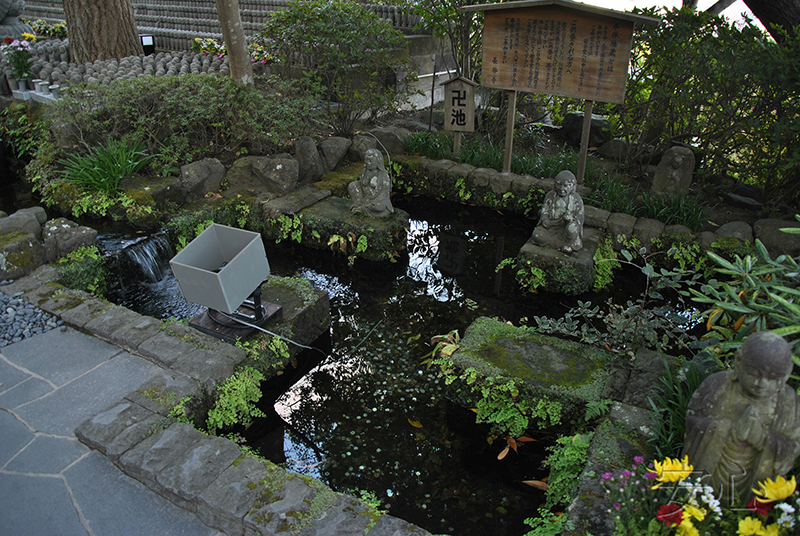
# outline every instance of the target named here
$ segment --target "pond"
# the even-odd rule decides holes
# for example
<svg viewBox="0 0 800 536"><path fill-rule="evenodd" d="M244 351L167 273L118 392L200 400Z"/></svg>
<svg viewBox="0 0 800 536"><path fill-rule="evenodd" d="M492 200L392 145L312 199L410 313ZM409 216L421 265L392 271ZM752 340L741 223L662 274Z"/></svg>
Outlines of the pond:
<svg viewBox="0 0 800 536"><path fill-rule="evenodd" d="M331 296L331 336L316 343L324 352L309 352L299 360L309 366L266 386L261 406L269 415L242 433L249 444L274 461L283 463L290 470L314 476L338 491L372 494L389 513L412 522L433 533L484 535L515 535L527 532L523 519L535 515L544 493L521 482L546 478L545 449L555 439L542 433L501 460L496 459L506 445L505 438L490 438L488 427L475 424L474 413L449 401L443 381L424 362L431 337L457 329L461 332L479 316L499 317L516 324L535 315L559 316L577 300L557 295L522 293L511 275L494 269L503 258L514 256L531 234L534 223L521 217L425 198L397 197L393 203L411 214L407 257L393 264L358 261L351 267L343 257L290 244L265 244L273 274L304 277ZM172 276L156 282L128 281L115 284L112 299L144 314L160 318L193 316L200 308L183 301ZM142 238L106 231L101 238L105 251L119 251ZM606 296L591 296L596 303Z"/></svg>

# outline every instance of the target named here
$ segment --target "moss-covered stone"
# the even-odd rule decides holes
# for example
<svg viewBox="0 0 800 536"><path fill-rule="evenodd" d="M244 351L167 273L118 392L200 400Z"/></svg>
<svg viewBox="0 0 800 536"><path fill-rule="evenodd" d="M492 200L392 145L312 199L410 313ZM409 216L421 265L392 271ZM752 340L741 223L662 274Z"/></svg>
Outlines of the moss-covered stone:
<svg viewBox="0 0 800 536"><path fill-rule="evenodd" d="M17 231L0 236L0 279L15 279L30 273L46 262L46 250L39 240L31 233Z"/></svg>
<svg viewBox="0 0 800 536"><path fill-rule="evenodd" d="M577 252L566 254L554 249L540 247L529 240L521 249L518 256L518 265L540 270L545 277L541 287L546 290L571 295L578 295L592 290L595 280L594 256L599 244L602 233L599 229L584 228L583 248Z"/></svg>

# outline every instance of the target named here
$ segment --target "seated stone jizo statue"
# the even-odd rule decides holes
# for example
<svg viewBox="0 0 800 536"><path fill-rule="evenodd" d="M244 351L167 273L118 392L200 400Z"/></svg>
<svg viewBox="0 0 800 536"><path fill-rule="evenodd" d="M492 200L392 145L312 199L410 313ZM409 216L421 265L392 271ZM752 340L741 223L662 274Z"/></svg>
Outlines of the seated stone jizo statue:
<svg viewBox="0 0 800 536"><path fill-rule="evenodd" d="M357 181L352 181L347 188L351 199L351 212L361 212L367 215L379 218L385 217L394 212L390 199L392 188L391 180L385 168L382 154L376 149L370 149L365 152L365 168Z"/></svg>
<svg viewBox="0 0 800 536"><path fill-rule="evenodd" d="M540 246L558 249L566 253L577 251L583 247L584 204L580 195L576 193L577 181L573 173L565 170L556 175L554 187L545 197L541 210L539 221L532 235L533 242Z"/></svg>
<svg viewBox="0 0 800 536"><path fill-rule="evenodd" d="M708 475L703 481L713 487L716 495L724 505L732 505L739 501L745 502L753 496L752 489L768 478L787 475L800 451L800 398L790 386L786 384L793 367L791 348L781 336L770 332L757 332L747 338L736 356L733 370L715 373L705 379L695 392L687 409L685 442L682 456L687 455L694 468Z"/></svg>

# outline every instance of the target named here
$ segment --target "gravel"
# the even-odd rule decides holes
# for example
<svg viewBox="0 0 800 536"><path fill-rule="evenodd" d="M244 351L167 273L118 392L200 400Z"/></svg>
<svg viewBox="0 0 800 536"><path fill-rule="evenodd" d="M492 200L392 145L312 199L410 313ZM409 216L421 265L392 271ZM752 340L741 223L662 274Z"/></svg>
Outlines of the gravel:
<svg viewBox="0 0 800 536"><path fill-rule="evenodd" d="M44 311L29 304L20 298L22 291L10 296L0 291L0 348L21 341L34 335L58 328L66 330L65 322Z"/></svg>

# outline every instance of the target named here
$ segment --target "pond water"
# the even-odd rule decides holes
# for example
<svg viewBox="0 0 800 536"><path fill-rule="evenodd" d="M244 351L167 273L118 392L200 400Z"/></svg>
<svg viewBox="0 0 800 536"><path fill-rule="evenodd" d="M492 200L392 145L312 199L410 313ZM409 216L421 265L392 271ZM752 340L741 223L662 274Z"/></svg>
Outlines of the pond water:
<svg viewBox="0 0 800 536"><path fill-rule="evenodd" d="M483 535L515 535L527 532L523 519L535 515L544 493L521 482L546 477L545 448L555 439L542 434L501 460L496 459L506 444L503 438L488 442L489 427L476 425L473 413L452 403L435 371L423 364L433 336L457 329L461 332L478 316L495 316L515 323L535 315L560 316L576 300L552 294L521 293L511 274L494 271L503 258L515 256L532 231L533 221L488 210L423 198L394 198L394 205L411 213L407 257L394 264L360 262L349 268L345 259L292 244L265 244L273 274L304 277L331 296L331 335L316 343L324 352L308 352L299 359L305 367L266 386L261 406L269 415L242 433L252 447L291 470L316 477L340 492L371 492L388 512L436 533ZM112 299L144 314L162 318L194 316L200 308L183 300L172 277L157 281L117 282ZM102 236L103 249L119 252L142 238L107 231ZM595 302L606 297L593 296Z"/></svg>

